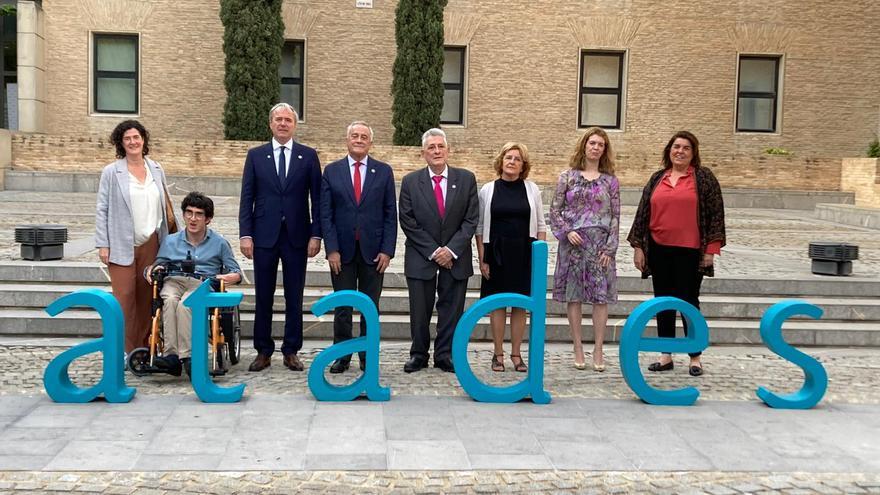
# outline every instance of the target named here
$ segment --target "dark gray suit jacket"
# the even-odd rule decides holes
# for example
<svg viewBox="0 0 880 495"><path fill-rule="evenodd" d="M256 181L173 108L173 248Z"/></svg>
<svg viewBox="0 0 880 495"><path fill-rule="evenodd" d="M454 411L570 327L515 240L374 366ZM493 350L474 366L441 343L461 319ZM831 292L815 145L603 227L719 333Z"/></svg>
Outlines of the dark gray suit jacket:
<svg viewBox="0 0 880 495"><path fill-rule="evenodd" d="M472 241L479 218L479 207L475 175L469 171L449 166L448 180L445 204L446 216L441 220L433 191L433 184L427 167L407 174L402 181L399 200L399 217L401 227L406 237L405 264L405 277L428 280L435 276L440 268L438 264L428 259L438 247L447 246L458 256L451 270L452 276L458 280L466 279L473 274Z"/></svg>

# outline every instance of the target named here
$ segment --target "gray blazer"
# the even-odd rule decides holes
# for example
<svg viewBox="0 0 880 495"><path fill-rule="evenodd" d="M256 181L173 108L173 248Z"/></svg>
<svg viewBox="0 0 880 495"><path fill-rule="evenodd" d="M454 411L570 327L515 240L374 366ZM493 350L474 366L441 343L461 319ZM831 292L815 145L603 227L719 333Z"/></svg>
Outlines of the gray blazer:
<svg viewBox="0 0 880 495"><path fill-rule="evenodd" d="M110 262L122 266L131 265L134 261L134 229L129 186L129 174L126 161L123 157L108 165L102 171L97 198L95 248L110 247ZM165 209L165 176L160 164L146 157L147 168L159 189L162 221L158 232L160 244L168 233L168 222Z"/></svg>
<svg viewBox="0 0 880 495"><path fill-rule="evenodd" d="M465 280L473 274L472 240L479 220L479 209L475 175L467 170L450 166L445 206L446 216L441 219L433 191L433 186L427 167L409 173L402 180L399 201L399 215L400 225L406 236L404 270L406 277L430 281L438 273L439 265L427 258L439 247L448 246L458 257L453 263L451 274L455 280Z"/></svg>

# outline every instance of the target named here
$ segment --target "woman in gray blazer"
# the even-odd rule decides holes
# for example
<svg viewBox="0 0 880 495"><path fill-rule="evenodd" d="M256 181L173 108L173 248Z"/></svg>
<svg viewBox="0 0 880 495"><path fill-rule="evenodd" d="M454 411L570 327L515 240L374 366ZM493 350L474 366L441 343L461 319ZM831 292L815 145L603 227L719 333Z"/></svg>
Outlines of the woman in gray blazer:
<svg viewBox="0 0 880 495"><path fill-rule="evenodd" d="M134 349L148 346L150 319L151 289L142 274L155 259L161 242L168 233L169 217L167 219L165 175L159 164L146 157L149 152L149 132L136 120L128 120L118 124L111 134L110 141L115 147L117 160L104 168L101 176L97 200L96 225L96 244L101 262L108 266L113 294L121 306L125 321L125 350L128 354Z"/></svg>

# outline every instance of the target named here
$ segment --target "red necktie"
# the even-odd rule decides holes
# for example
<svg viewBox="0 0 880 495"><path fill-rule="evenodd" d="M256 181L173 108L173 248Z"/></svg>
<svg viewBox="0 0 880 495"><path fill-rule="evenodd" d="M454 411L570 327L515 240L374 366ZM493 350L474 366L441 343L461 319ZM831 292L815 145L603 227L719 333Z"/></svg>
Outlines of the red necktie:
<svg viewBox="0 0 880 495"><path fill-rule="evenodd" d="M445 207L442 188L441 187L442 176L433 176L432 179L434 182L434 195L438 206L438 210L441 218L445 217Z"/></svg>
<svg viewBox="0 0 880 495"><path fill-rule="evenodd" d="M359 204L360 202L362 189L361 180L361 174L360 170L361 162L355 162L354 167L354 180L353 178L354 195L356 203Z"/></svg>

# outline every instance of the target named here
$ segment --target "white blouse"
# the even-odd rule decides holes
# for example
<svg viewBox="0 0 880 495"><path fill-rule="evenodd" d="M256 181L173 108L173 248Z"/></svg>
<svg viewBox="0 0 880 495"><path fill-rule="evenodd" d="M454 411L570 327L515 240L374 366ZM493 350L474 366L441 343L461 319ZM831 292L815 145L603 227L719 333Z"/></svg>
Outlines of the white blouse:
<svg viewBox="0 0 880 495"><path fill-rule="evenodd" d="M154 180L148 168L144 165L146 177L144 184L140 184L135 176L129 172L129 188L134 228L134 243L136 247L145 243L158 229L162 219L159 186Z"/></svg>

